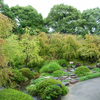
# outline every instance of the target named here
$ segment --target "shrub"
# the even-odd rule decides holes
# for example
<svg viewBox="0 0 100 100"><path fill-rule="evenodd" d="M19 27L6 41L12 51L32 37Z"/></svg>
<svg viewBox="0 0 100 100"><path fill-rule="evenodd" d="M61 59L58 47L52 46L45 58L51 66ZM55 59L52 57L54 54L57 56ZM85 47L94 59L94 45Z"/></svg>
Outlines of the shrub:
<svg viewBox="0 0 100 100"><path fill-rule="evenodd" d="M66 67L68 64L65 59L61 59L59 60L58 61L59 65L63 67Z"/></svg>
<svg viewBox="0 0 100 100"><path fill-rule="evenodd" d="M33 98L29 95L24 93L17 90L11 89L5 89L1 91L0 92L0 100L33 100Z"/></svg>
<svg viewBox="0 0 100 100"><path fill-rule="evenodd" d="M12 69L12 73L16 74L14 75L16 76L12 76L12 80L18 83L19 82L23 82L25 78L22 74L18 69Z"/></svg>
<svg viewBox="0 0 100 100"><path fill-rule="evenodd" d="M23 76L27 77L28 78L33 78L34 76L34 72L30 71L30 69L28 68L22 68L18 71L22 72Z"/></svg>
<svg viewBox="0 0 100 100"><path fill-rule="evenodd" d="M90 71L90 69L84 66L79 66L81 67L76 68L75 73L77 76L83 76L87 75Z"/></svg>
<svg viewBox="0 0 100 100"><path fill-rule="evenodd" d="M60 81L52 79L48 79L41 81L37 86L37 91L38 95L42 96L40 95L42 95L44 90L45 90L47 86L58 84L61 84L62 88L61 87L62 91L62 94L60 95L66 95L68 92L68 87L66 90L66 88Z"/></svg>
<svg viewBox="0 0 100 100"><path fill-rule="evenodd" d="M62 94L62 90L59 86L53 85L51 85L47 87L44 91L41 97L43 100L54 100L57 96Z"/></svg>
<svg viewBox="0 0 100 100"><path fill-rule="evenodd" d="M61 68L61 66L56 62L50 62L50 63L44 66L40 69L41 74L42 73L46 72L51 73L57 70L60 70Z"/></svg>
<svg viewBox="0 0 100 100"><path fill-rule="evenodd" d="M55 71L51 74L55 77L59 77L64 75L64 71L60 70L56 70L58 71Z"/></svg>

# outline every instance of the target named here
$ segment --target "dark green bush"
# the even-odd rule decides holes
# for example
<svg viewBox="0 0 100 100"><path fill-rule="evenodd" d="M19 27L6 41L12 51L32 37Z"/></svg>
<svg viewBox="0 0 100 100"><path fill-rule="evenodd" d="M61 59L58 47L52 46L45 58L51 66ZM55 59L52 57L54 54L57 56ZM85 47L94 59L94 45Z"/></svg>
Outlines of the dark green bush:
<svg viewBox="0 0 100 100"><path fill-rule="evenodd" d="M11 89L5 89L1 91L0 92L0 100L33 100L33 98L29 95L24 93L17 90Z"/></svg>
<svg viewBox="0 0 100 100"><path fill-rule="evenodd" d="M90 70L90 69L84 66L79 66L81 67L77 67L75 71L75 74L78 76L84 76L89 74Z"/></svg>
<svg viewBox="0 0 100 100"><path fill-rule="evenodd" d="M34 72L30 71L30 69L28 68L22 68L18 71L22 72L23 76L27 77L28 78L33 78L34 76Z"/></svg>
<svg viewBox="0 0 100 100"><path fill-rule="evenodd" d="M50 63L44 66L40 69L41 74L42 73L46 72L51 73L57 70L60 70L61 68L61 66L56 62L50 62Z"/></svg>
<svg viewBox="0 0 100 100"><path fill-rule="evenodd" d="M55 71L51 74L55 77L59 77L64 75L64 71L60 70L56 70L58 71Z"/></svg>
<svg viewBox="0 0 100 100"><path fill-rule="evenodd" d="M62 90L59 86L55 85L49 85L51 86L47 86L43 93L41 97L43 100L54 100L57 96L62 94Z"/></svg>
<svg viewBox="0 0 100 100"><path fill-rule="evenodd" d="M63 66L61 67L66 67L68 64L65 59L62 59L58 60L59 65Z"/></svg>
<svg viewBox="0 0 100 100"><path fill-rule="evenodd" d="M13 76L12 75L12 80L16 82L16 83L21 82L23 82L25 78L22 74L18 69L12 69L12 73L16 74Z"/></svg>
<svg viewBox="0 0 100 100"><path fill-rule="evenodd" d="M47 86L58 84L61 84L62 88L61 87L62 91L62 94L60 95L66 95L68 92L68 87L66 90L66 88L60 81L52 79L47 79L42 81L38 84L38 85L36 89L37 89L36 92L37 90L37 94L41 96L42 95L44 90L45 90Z"/></svg>

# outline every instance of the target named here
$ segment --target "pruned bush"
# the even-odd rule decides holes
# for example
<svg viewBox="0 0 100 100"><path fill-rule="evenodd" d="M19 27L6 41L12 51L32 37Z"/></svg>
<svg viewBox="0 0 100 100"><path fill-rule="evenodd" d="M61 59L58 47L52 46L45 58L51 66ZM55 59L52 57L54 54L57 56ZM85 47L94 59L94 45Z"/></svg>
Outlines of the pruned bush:
<svg viewBox="0 0 100 100"><path fill-rule="evenodd" d="M64 71L60 70L56 70L58 71L55 71L51 74L55 77L59 77L64 75Z"/></svg>
<svg viewBox="0 0 100 100"><path fill-rule="evenodd" d="M18 71L22 72L23 76L27 77L28 78L33 78L34 76L34 72L30 71L30 69L28 68L22 68Z"/></svg>
<svg viewBox="0 0 100 100"><path fill-rule="evenodd" d="M65 59L61 59L59 60L58 61L59 65L63 67L66 67L68 64Z"/></svg>
<svg viewBox="0 0 100 100"><path fill-rule="evenodd" d="M42 73L46 72L51 73L57 70L60 70L61 68L61 66L56 62L50 62L50 63L44 66L40 69L41 74Z"/></svg>
<svg viewBox="0 0 100 100"><path fill-rule="evenodd" d="M62 90L61 87L60 87L56 85L49 85L51 86L47 86L47 87L44 91L41 97L43 100L55 100L55 99L57 96L62 94Z"/></svg>
<svg viewBox="0 0 100 100"><path fill-rule="evenodd" d="M11 89L5 89L1 91L0 92L0 100L33 100L33 98L29 95L24 93L17 90Z"/></svg>
<svg viewBox="0 0 100 100"><path fill-rule="evenodd" d="M37 85L37 89L36 87L37 91L36 89L38 95L42 96L43 94L43 90L44 92L47 87L48 86L52 85L61 84L62 89L61 87L62 92L61 95L66 95L68 92L68 88L65 87L60 81L52 79L47 79L42 81Z"/></svg>
<svg viewBox="0 0 100 100"><path fill-rule="evenodd" d="M77 76L84 76L89 74L90 70L90 69L84 66L79 66L81 67L76 68L75 73Z"/></svg>
<svg viewBox="0 0 100 100"><path fill-rule="evenodd" d="M18 83L19 82L23 82L25 78L22 74L18 69L12 69L12 73L16 74L13 76L12 75L12 80Z"/></svg>

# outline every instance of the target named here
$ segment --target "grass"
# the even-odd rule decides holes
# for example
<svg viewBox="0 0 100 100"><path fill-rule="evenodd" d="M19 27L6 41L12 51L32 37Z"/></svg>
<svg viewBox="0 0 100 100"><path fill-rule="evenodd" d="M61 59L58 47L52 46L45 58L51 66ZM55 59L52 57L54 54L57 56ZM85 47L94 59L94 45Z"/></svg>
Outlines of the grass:
<svg viewBox="0 0 100 100"><path fill-rule="evenodd" d="M100 68L94 68L91 70L95 71L100 72Z"/></svg>
<svg viewBox="0 0 100 100"><path fill-rule="evenodd" d="M94 74L93 72L92 74L81 77L80 78L80 79L78 80L83 81L94 78L99 77L100 77L100 73L99 74L98 72Z"/></svg>

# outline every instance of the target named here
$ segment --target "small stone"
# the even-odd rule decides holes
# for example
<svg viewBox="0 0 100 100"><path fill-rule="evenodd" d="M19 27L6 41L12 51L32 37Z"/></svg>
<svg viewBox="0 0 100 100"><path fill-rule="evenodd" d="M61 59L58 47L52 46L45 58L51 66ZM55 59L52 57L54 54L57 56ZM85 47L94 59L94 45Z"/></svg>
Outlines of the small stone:
<svg viewBox="0 0 100 100"><path fill-rule="evenodd" d="M62 84L66 86L69 85L69 82L61 82Z"/></svg>
<svg viewBox="0 0 100 100"><path fill-rule="evenodd" d="M52 76L46 76L48 77L44 77L44 79L48 79Z"/></svg>
<svg viewBox="0 0 100 100"><path fill-rule="evenodd" d="M75 68L74 64L73 66L72 64L72 68Z"/></svg>
<svg viewBox="0 0 100 100"><path fill-rule="evenodd" d="M77 80L70 80L69 82L72 84L77 83L79 81Z"/></svg>
<svg viewBox="0 0 100 100"><path fill-rule="evenodd" d="M52 79L56 79L57 81L58 77L52 77Z"/></svg>
<svg viewBox="0 0 100 100"><path fill-rule="evenodd" d="M95 67L88 67L90 70L94 68Z"/></svg>

